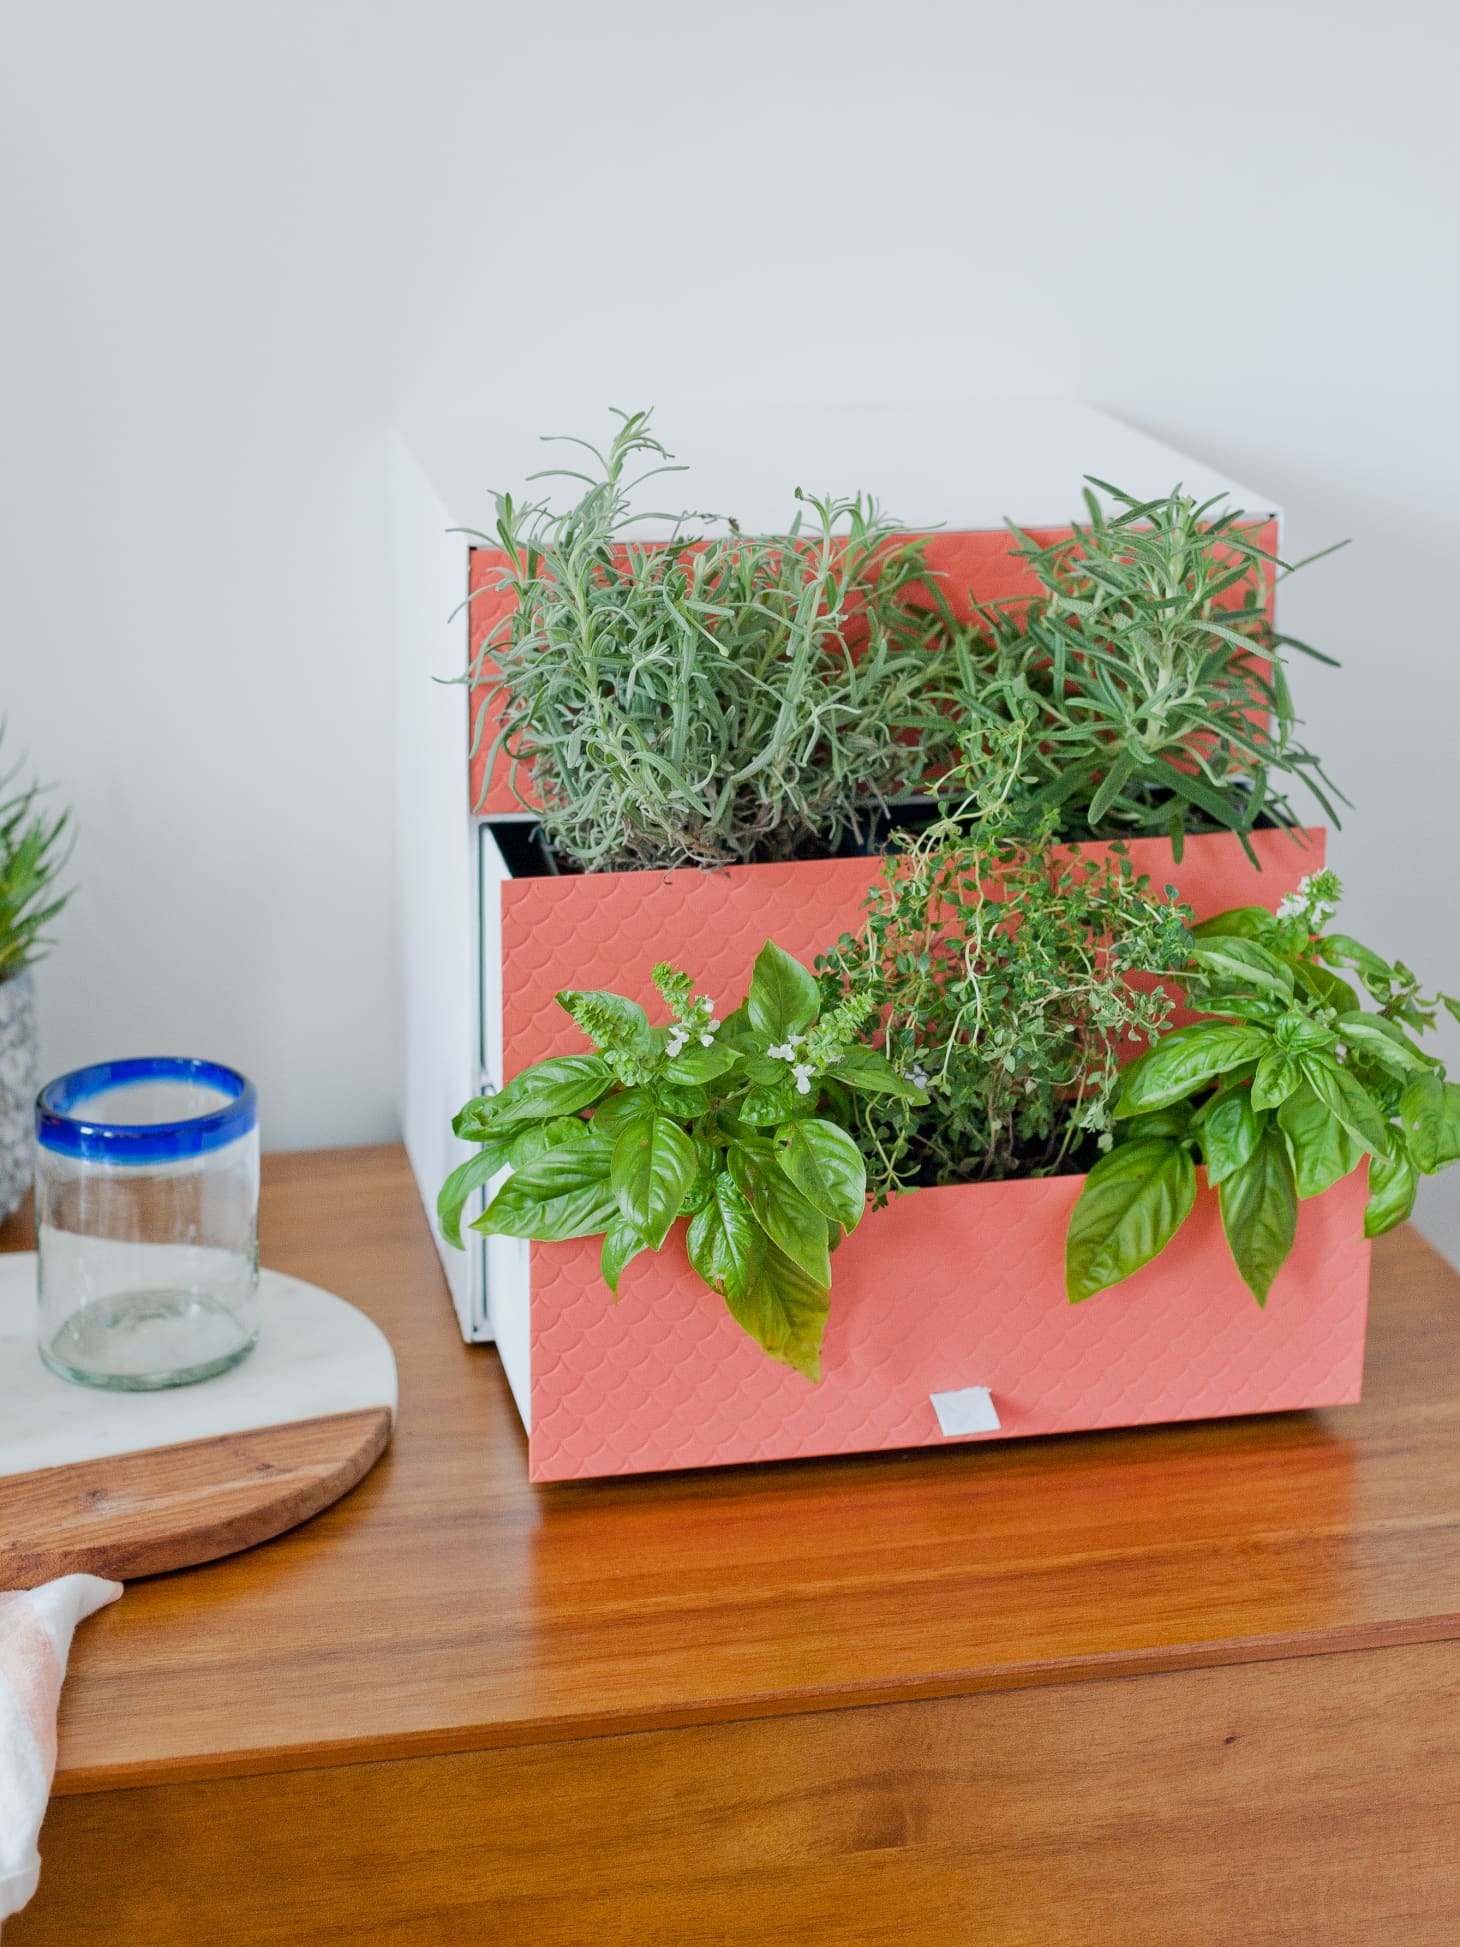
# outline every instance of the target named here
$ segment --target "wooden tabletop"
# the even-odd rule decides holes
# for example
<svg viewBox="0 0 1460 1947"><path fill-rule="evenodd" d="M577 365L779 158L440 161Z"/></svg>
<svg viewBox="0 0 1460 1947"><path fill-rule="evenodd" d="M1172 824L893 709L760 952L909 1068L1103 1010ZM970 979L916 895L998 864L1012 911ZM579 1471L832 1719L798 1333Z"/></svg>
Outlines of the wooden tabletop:
<svg viewBox="0 0 1460 1947"><path fill-rule="evenodd" d="M525 1445L494 1350L462 1344L403 1153L386 1147L266 1158L262 1226L265 1262L340 1292L376 1319L396 1346L401 1410L393 1448L354 1494L290 1535L224 1562L138 1583L78 1634L62 1706L59 1793L515 1744L1460 1636L1460 1278L1409 1228L1377 1245L1365 1404L1328 1412L539 1488L527 1482ZM15 1222L2 1241L29 1243Z"/></svg>

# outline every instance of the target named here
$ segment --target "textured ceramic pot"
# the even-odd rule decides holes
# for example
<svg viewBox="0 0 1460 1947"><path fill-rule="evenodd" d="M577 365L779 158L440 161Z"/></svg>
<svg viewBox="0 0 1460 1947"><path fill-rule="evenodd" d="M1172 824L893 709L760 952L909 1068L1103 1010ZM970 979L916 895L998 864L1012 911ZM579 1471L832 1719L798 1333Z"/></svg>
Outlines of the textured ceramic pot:
<svg viewBox="0 0 1460 1947"><path fill-rule="evenodd" d="M39 1085L35 1009L32 977L28 969L0 982L0 1222L18 1207L33 1177L32 1115L35 1096Z"/></svg>

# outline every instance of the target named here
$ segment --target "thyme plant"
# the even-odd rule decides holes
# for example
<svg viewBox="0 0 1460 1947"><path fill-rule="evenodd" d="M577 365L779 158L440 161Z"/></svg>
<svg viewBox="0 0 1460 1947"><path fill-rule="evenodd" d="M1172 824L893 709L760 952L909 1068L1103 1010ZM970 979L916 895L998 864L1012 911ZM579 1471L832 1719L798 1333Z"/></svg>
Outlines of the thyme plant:
<svg viewBox="0 0 1460 1947"><path fill-rule="evenodd" d="M57 891L57 882L69 858L69 812L47 813L41 805L42 791L38 783L10 792L18 772L14 769L0 775L0 982L17 974L40 957L49 944L44 931L63 909L71 893ZM0 722L0 741L5 727Z"/></svg>
<svg viewBox="0 0 1460 1947"><path fill-rule="evenodd" d="M1020 832L1009 811L1012 771L1006 768L999 794L975 793L919 835L899 839L869 900L865 925L817 963L828 992L864 997L878 1013L877 1045L893 1068L927 1091L927 1103L879 1096L851 1104L851 1126L868 1161L870 1189L878 1205L903 1188L1075 1171L1107 1140L1122 1050L1158 1038L1174 1005L1165 990L1129 978L1157 973L1182 958L1189 913L1169 890L1158 899L1119 849L1100 861Z"/></svg>
<svg viewBox="0 0 1460 1947"><path fill-rule="evenodd" d="M1051 811L1065 837L1168 834L1178 861L1186 831L1233 830L1252 854L1249 834L1261 818L1291 827L1300 822L1288 792L1302 784L1336 825L1335 792L1315 755L1303 744L1283 661L1290 648L1331 663L1310 646L1274 632L1265 615L1269 578L1294 571L1260 547L1253 527L1215 499L1199 504L1179 490L1146 503L1094 479L1121 507L1113 517L1087 489L1089 522L1047 546L1015 530L1018 550L1041 587L1035 601L979 611L970 624L955 623L944 606L928 629L951 653L950 682L968 733L1021 723L1029 730L1021 791L1030 817Z"/></svg>
<svg viewBox="0 0 1460 1947"><path fill-rule="evenodd" d="M645 480L674 469L643 412L625 415L606 453L580 440L596 471L557 469L535 477L574 480L583 491L567 511L499 495L494 543L506 559L496 584L516 595L512 614L487 638L474 674L503 716L493 755L504 751L521 798L520 767L526 763L551 849L586 870L723 864L824 853L866 836L870 813L921 782L952 742L951 705L939 686L943 659L921 642L902 598L925 572L920 545L900 538L872 501L797 495L802 513L787 535L696 538L685 525L697 516L634 515L630 498ZM671 520L671 538L652 545L630 538L636 519Z"/></svg>

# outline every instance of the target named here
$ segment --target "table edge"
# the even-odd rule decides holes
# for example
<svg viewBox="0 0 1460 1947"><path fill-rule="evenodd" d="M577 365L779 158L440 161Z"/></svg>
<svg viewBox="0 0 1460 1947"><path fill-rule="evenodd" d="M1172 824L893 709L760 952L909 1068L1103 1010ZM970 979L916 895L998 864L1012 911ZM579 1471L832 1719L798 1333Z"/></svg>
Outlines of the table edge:
<svg viewBox="0 0 1460 1947"><path fill-rule="evenodd" d="M518 1749L669 1730L691 1730L729 1723L1100 1682L1460 1640L1460 1613L1180 1645L1166 1645L888 1680L849 1681L806 1690L743 1694L699 1703L462 1725L330 1741L261 1747L91 1767L57 1767L52 1795L70 1796L507 1749Z"/></svg>

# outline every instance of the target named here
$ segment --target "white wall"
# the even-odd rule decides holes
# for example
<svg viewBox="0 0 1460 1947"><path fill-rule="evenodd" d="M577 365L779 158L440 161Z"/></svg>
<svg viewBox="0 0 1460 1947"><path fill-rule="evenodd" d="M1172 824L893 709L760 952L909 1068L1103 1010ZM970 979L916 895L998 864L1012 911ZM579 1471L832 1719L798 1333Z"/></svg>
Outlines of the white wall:
<svg viewBox="0 0 1460 1947"><path fill-rule="evenodd" d="M262 1L252 6L51 1L8 11L0 104L6 289L0 317L4 705L44 771L63 780L83 821L79 896L42 987L48 1066L131 1045L206 1046L259 1075L275 1145L367 1140L392 1132L397 1083L386 637L387 430L395 418L483 412L524 397L555 399L558 419L654 400L671 443L675 401L897 399L1008 387L1076 392L1276 493L1298 549L1349 533L1354 548L1289 590L1286 619L1345 658L1344 674L1301 673L1312 733L1359 807L1334 849L1351 887L1351 926L1460 987L1460 936L1449 864L1456 680L1452 466L1460 443L1453 196L1460 137L1450 98L1460 27L1444 6L1074 4L556 4L461 0ZM1434 1189L1425 1220L1460 1249L1460 1188Z"/></svg>

